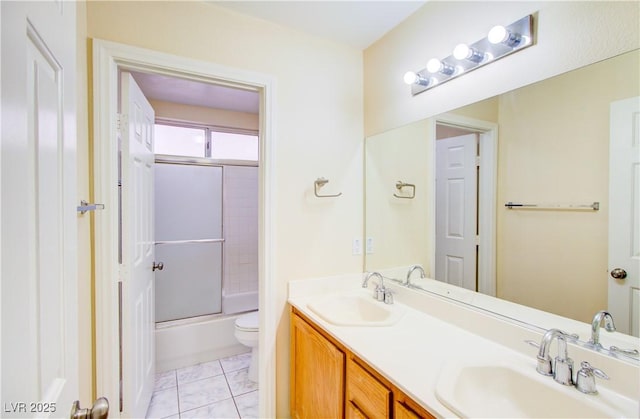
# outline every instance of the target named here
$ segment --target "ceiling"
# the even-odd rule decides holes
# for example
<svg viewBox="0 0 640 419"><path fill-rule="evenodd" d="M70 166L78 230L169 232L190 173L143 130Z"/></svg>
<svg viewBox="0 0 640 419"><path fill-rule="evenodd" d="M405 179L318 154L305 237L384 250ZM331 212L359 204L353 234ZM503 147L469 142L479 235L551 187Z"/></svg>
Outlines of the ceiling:
<svg viewBox="0 0 640 419"><path fill-rule="evenodd" d="M197 106L257 114L259 110L259 92L200 82L155 74L132 72L133 77L145 95L147 99L177 103L187 105Z"/></svg>
<svg viewBox="0 0 640 419"><path fill-rule="evenodd" d="M373 43L423 5L427 1L343 1L339 0L321 1L246 1L206 0L209 3L293 29L360 49L364 49ZM259 93L250 91L155 74L139 73L132 73L134 78L148 99L257 114L259 110Z"/></svg>
<svg viewBox="0 0 640 419"><path fill-rule="evenodd" d="M298 30L312 35L342 43L364 50L426 3L426 0L395 1L384 0L372 1L344 1L340 0L318 1L309 0L295 1L243 1L210 0L206 2L233 10L237 12Z"/></svg>

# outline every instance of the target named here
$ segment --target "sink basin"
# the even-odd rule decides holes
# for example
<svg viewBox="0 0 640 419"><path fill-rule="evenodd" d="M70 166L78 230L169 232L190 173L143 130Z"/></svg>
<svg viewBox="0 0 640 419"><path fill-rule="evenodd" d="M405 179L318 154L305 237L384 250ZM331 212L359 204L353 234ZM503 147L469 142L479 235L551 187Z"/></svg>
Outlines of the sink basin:
<svg viewBox="0 0 640 419"><path fill-rule="evenodd" d="M436 397L446 406L461 417L558 418L583 418L632 417L637 414L637 403L606 390L602 390L596 395L588 395L581 393L571 386L564 386L557 383L552 378L538 374L535 370L535 362L530 364L522 363L516 366L508 365L480 365L450 364L444 367L436 385Z"/></svg>
<svg viewBox="0 0 640 419"><path fill-rule="evenodd" d="M397 304L388 305L374 299L369 295L357 294L359 295L340 295L325 297L307 304L308 308L324 320L332 324L342 326L388 326L397 322L404 313L405 309Z"/></svg>

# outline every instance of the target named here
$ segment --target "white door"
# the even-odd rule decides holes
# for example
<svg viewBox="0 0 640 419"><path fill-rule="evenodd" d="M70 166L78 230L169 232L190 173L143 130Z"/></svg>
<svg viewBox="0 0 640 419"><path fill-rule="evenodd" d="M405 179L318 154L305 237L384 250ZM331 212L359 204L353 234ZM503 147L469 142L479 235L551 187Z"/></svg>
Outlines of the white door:
<svg viewBox="0 0 640 419"><path fill-rule="evenodd" d="M75 4L59 1L37 2L1 1L0 6L2 39L1 51L2 133L1 137L2 267L2 401L3 417L68 417L72 402L78 398L78 315L87 316L91 313L78 313L77 284L77 212L78 198L76 192L76 73Z"/></svg>
<svg viewBox="0 0 640 419"><path fill-rule="evenodd" d="M609 252L608 309L613 315L617 329L621 332L639 336L640 328L640 180L640 97L636 97L611 103L610 124L610 135Z"/></svg>
<svg viewBox="0 0 640 419"><path fill-rule="evenodd" d="M476 133L436 141L436 250L435 279L472 290L476 291L477 227L477 151L478 137Z"/></svg>
<svg viewBox="0 0 640 419"><path fill-rule="evenodd" d="M122 175L121 225L122 259L120 270L122 314L122 396L124 417L144 418L153 392L155 370L155 355L154 332L155 327L153 269L154 261L153 175L154 160L153 147L154 112L146 98L129 73L121 73L121 127Z"/></svg>

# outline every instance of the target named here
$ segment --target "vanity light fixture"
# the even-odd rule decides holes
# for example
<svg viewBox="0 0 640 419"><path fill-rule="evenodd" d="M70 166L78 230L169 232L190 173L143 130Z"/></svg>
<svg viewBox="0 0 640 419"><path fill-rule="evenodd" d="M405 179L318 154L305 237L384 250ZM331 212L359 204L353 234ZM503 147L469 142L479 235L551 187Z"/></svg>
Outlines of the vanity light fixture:
<svg viewBox="0 0 640 419"><path fill-rule="evenodd" d="M451 55L443 59L433 58L428 61L426 67L418 72L410 71L404 74L404 82L411 86L412 95L416 95L443 83L516 52L533 45L534 20L532 15L528 15L507 26L493 26L486 37L471 44L460 43L454 49Z"/></svg>

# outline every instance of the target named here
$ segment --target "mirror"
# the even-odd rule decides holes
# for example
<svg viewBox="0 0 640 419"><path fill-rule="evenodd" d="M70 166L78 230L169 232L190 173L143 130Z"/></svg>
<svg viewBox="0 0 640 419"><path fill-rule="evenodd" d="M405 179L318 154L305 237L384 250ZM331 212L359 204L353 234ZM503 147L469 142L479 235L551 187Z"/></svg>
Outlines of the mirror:
<svg viewBox="0 0 640 419"><path fill-rule="evenodd" d="M595 313L608 305L609 146L610 104L615 101L640 96L640 52L636 50L431 118L419 121L367 138L365 144L365 212L366 270L382 272L386 276L404 281L410 265L421 264L426 272L427 280L417 280L419 273L415 271L411 281L424 289L546 329L557 326L560 317L590 324ZM457 219L458 203L445 210L437 204L446 201L437 194L436 170L439 139L470 133L480 145L472 146L473 160L479 149L480 168L476 178L477 210L473 235L479 234L479 245L473 264L465 266L453 260L438 263L439 250L447 244L436 238L451 219ZM443 282L446 270L454 278L465 270L473 270L470 291ZM540 205L540 210L504 207L507 202ZM588 207L599 202L598 211ZM396 187L398 182L415 186ZM453 216L440 218L448 210ZM590 337L581 333L581 341Z"/></svg>

